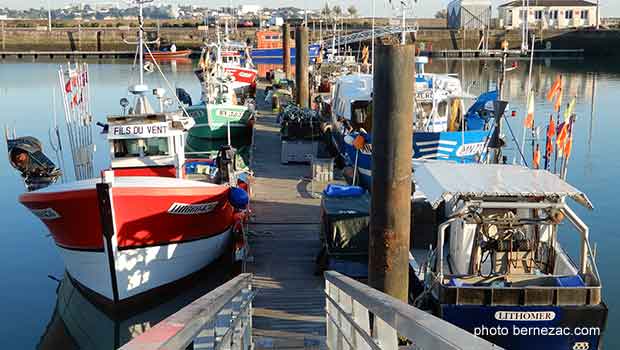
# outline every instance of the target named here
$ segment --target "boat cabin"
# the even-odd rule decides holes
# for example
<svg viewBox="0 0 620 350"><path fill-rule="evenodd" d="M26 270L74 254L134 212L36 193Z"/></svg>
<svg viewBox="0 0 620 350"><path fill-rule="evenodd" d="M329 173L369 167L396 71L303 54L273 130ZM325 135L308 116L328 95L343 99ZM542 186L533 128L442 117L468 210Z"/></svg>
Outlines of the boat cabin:
<svg viewBox="0 0 620 350"><path fill-rule="evenodd" d="M110 149L111 166L116 176L157 176L182 178L184 174L183 166L185 162L184 148L186 131L193 125L193 119L185 117L180 112L152 113L108 117L108 137Z"/></svg>
<svg viewBox="0 0 620 350"><path fill-rule="evenodd" d="M597 305L601 303L601 283L589 241L589 229L565 201L569 198L591 210L592 206L586 195L547 171L507 165L481 164L458 164L447 162L426 162L414 161L416 189L423 193L427 201L442 219L436 230L435 244L429 249L412 249L411 265L416 275L429 291L435 303L441 305L475 304L480 305ZM561 246L558 238L561 234L579 240L580 256L573 260ZM416 233L411 236L415 247ZM566 225L560 228L564 222L570 225L570 230Z"/></svg>
<svg viewBox="0 0 620 350"><path fill-rule="evenodd" d="M460 81L453 76L421 73L417 75L415 85L416 99L414 123L417 131L437 132L450 131L459 131L464 127L463 118L465 109ZM356 74L341 77L337 80L332 99L332 123L338 125L342 122L350 123L353 129L357 129L361 127L370 132L372 109L373 76L368 74Z"/></svg>

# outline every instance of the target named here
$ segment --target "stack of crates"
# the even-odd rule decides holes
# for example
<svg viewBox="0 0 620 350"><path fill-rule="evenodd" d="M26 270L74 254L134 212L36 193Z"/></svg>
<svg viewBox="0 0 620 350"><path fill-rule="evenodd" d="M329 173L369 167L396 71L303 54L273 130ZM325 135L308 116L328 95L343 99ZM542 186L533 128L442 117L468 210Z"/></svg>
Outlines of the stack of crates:
<svg viewBox="0 0 620 350"><path fill-rule="evenodd" d="M334 160L331 158L314 158L311 160L312 174L312 180L315 182L319 182L326 183L334 180Z"/></svg>

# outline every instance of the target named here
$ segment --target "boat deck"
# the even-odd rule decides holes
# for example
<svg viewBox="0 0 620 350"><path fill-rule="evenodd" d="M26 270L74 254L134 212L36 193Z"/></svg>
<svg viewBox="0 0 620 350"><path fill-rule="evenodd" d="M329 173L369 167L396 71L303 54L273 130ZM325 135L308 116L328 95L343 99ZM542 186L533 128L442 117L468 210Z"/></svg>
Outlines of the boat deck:
<svg viewBox="0 0 620 350"><path fill-rule="evenodd" d="M320 247L319 241L320 199L311 194L312 187L309 178L311 170L309 165L281 165L280 160L280 147L279 128L275 116L262 114L257 118L253 167L255 174L253 209L254 213L250 227L250 254L255 262L248 264L248 272L254 273L254 287L258 293L254 300L253 331L255 339L256 349L324 349L325 325L325 303L323 277L315 275L315 259Z"/></svg>

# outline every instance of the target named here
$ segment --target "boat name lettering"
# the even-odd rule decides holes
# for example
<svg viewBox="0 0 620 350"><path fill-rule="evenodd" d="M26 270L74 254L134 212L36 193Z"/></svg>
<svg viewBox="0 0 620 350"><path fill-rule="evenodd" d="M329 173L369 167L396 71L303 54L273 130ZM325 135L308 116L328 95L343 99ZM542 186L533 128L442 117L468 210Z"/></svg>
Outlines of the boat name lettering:
<svg viewBox="0 0 620 350"><path fill-rule="evenodd" d="M213 211L218 204L218 202L211 202L207 203L193 204L178 203L174 202L168 210L168 213L172 214L183 215L194 215L205 214Z"/></svg>
<svg viewBox="0 0 620 350"><path fill-rule="evenodd" d="M126 138L141 138L160 137L164 136L167 132L167 123L153 123L155 124L133 125L120 125L111 127L110 133L109 137L113 139Z"/></svg>
<svg viewBox="0 0 620 350"><path fill-rule="evenodd" d="M243 111L229 110L221 109L217 109L215 112L218 117L233 118L238 118L242 117L244 112Z"/></svg>
<svg viewBox="0 0 620 350"><path fill-rule="evenodd" d="M52 220L57 219L61 217L56 211L51 208L47 208L43 209L31 209L34 215L38 217L42 220Z"/></svg>
<svg viewBox="0 0 620 350"><path fill-rule="evenodd" d="M477 143L470 143L462 145L457 149L456 154L457 157L470 156L471 156L484 153L483 152L485 147L485 143L484 142L481 142Z"/></svg>
<svg viewBox="0 0 620 350"><path fill-rule="evenodd" d="M556 316L555 312L551 311L497 311L494 316L496 320L503 321L549 321L554 320Z"/></svg>

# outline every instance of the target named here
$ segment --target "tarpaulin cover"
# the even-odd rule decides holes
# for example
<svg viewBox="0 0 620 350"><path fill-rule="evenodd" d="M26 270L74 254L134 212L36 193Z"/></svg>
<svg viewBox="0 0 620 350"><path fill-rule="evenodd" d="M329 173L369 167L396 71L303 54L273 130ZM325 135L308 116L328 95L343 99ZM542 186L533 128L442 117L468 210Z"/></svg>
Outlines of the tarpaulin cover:
<svg viewBox="0 0 620 350"><path fill-rule="evenodd" d="M369 212L370 212L370 195L367 193L360 196L352 197L323 197L321 208L321 241L326 248L329 255L350 256L366 256L368 252Z"/></svg>
<svg viewBox="0 0 620 350"><path fill-rule="evenodd" d="M519 166L490 164L459 164L447 162L432 161L414 161L415 177L417 186L426 196L429 202L435 209L442 202L457 198L480 199L487 197L543 198L554 201L558 201L564 197L570 197L580 204L591 209L592 204L585 194L546 170L534 170Z"/></svg>

